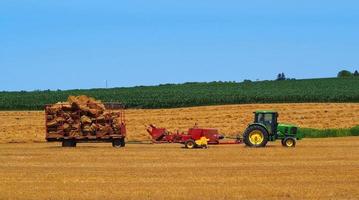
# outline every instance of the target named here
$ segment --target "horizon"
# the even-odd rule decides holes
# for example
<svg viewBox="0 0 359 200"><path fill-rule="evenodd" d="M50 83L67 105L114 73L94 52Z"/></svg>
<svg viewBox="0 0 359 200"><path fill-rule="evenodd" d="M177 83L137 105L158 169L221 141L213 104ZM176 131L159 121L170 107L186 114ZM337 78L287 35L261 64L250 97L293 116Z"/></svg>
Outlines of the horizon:
<svg viewBox="0 0 359 200"><path fill-rule="evenodd" d="M2 92L10 92L8 93L17 92L44 92L49 91L53 92L60 91L65 91L86 90L91 90L102 89L100 90L107 89L125 89L141 87L158 87L168 85L178 85L193 84L197 84L218 83L235 83L239 84L244 83L249 80L252 83L256 83L272 81L279 81L275 79L259 80L253 80L245 79L241 81L224 81L218 80L214 81L196 82L197 81L191 82L171 83L163 83L151 85L141 85L127 86L111 87L85 88L80 88L60 89L44 89L24 90L13 90L15 91L7 90L0 90L0 94ZM328 79L336 79L339 77L325 77L317 78L313 77L315 78L305 78L301 79L291 78L285 80L281 80L280 82L285 81L296 81L307 80Z"/></svg>

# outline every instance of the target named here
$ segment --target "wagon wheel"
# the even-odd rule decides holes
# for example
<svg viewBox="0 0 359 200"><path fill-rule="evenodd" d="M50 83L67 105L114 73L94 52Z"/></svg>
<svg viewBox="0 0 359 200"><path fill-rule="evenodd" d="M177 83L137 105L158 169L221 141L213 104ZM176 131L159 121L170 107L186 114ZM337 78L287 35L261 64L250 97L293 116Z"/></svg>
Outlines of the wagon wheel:
<svg viewBox="0 0 359 200"><path fill-rule="evenodd" d="M125 139L126 138L121 138L120 141L120 145L121 147L125 147L126 144Z"/></svg>
<svg viewBox="0 0 359 200"><path fill-rule="evenodd" d="M62 147L76 147L76 141L74 140L68 139L66 139L62 141Z"/></svg>
<svg viewBox="0 0 359 200"><path fill-rule="evenodd" d="M122 147L122 143L121 139L117 138L115 139L113 139L112 142L112 146L116 148L121 148Z"/></svg>

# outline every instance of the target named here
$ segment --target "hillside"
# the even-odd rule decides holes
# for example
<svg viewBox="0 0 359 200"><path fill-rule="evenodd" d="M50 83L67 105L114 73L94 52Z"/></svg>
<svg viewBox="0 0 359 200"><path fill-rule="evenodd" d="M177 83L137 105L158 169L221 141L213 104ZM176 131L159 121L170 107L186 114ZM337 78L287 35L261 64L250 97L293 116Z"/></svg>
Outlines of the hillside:
<svg viewBox="0 0 359 200"><path fill-rule="evenodd" d="M94 97L105 102L123 102L127 108L169 108L214 105L239 104L252 103L288 103L331 102L359 102L359 78L328 78L326 79L317 79L274 81L246 82L241 83L227 82L196 83L174 84L168 84L156 86L145 86L126 88L98 89L81 90L53 91L15 92L0 92L0 110L42 110L44 105L61 101L65 101L69 95L78 95L82 94Z"/></svg>

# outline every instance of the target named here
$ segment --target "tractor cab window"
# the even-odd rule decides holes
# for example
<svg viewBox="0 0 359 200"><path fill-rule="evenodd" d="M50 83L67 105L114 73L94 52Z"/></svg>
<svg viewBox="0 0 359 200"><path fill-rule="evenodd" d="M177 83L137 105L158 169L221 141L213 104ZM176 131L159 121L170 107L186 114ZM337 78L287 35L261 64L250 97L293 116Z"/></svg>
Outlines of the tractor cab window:
<svg viewBox="0 0 359 200"><path fill-rule="evenodd" d="M261 113L257 115L256 122L259 123L268 124L272 124L273 120L273 114L267 114Z"/></svg>

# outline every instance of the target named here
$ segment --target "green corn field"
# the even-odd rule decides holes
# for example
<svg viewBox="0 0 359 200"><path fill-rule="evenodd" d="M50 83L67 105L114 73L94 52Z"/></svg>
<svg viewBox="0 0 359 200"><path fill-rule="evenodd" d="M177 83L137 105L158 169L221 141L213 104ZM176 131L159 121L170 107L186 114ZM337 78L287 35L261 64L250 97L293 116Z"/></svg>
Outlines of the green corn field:
<svg viewBox="0 0 359 200"><path fill-rule="evenodd" d="M316 79L298 80L276 81L244 82L243 83L227 82L196 83L174 84L168 84L156 86L145 86L126 88L98 89L57 91L9 92L0 92L0 110L42 110L45 104L50 104L66 100L69 95L87 95L106 102L121 102L128 108L169 108L214 105L257 103L291 103L314 102L359 102L359 78L329 78L325 79Z"/></svg>

